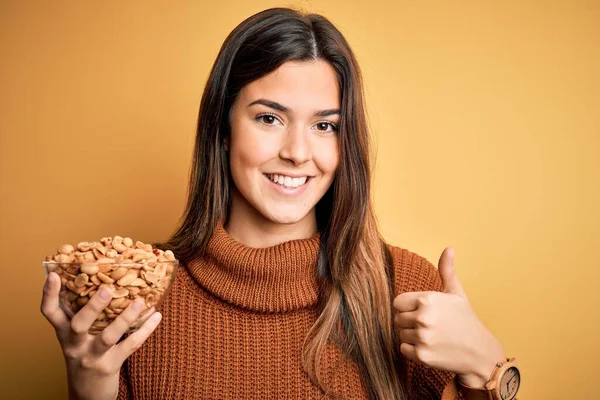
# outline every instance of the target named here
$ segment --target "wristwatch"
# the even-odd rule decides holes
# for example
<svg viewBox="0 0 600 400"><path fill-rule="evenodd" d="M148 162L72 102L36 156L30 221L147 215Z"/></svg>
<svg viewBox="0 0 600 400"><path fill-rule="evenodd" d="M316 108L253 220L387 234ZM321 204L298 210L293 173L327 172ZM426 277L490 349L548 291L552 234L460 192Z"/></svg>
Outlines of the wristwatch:
<svg viewBox="0 0 600 400"><path fill-rule="evenodd" d="M498 362L492 372L490 380L486 383L485 388L475 388L465 385L458 379L459 386L461 391L467 400L516 400L516 395L520 386L520 372L514 357L502 362Z"/></svg>

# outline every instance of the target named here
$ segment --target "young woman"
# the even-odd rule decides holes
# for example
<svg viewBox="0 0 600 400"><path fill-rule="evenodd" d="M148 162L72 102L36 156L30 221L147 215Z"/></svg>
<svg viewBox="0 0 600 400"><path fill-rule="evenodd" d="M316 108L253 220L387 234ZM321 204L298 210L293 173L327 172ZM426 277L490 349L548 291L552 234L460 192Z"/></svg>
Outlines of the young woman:
<svg viewBox="0 0 600 400"><path fill-rule="evenodd" d="M70 396L74 399L261 399L268 398L423 399L488 398L484 386L506 358L500 344L476 317L454 272L452 248L443 251L438 271L429 261L407 250L387 245L379 234L371 202L371 180L368 138L360 71L352 51L341 33L323 16L276 7L250 17L233 30L224 43L211 72L201 102L187 207L178 230L161 248L173 250L182 264L161 310L146 321L140 330L120 340L139 312L134 303L99 335L88 335L88 328L111 299L111 293L98 293L70 321L58 306L59 278L52 272L44 288L41 311L55 328L66 358ZM507 387L514 399L514 376Z"/></svg>

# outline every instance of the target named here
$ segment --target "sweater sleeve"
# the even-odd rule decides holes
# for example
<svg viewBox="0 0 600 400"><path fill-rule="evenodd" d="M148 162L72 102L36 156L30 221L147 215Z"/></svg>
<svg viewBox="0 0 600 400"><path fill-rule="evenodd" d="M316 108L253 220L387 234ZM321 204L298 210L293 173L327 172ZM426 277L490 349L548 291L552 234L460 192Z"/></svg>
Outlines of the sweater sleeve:
<svg viewBox="0 0 600 400"><path fill-rule="evenodd" d="M390 246L394 266L394 297L402 293L420 291L443 291L443 286L439 273L432 263L420 256L407 250L396 247ZM411 399L426 400L462 400L462 396L457 389L455 373L431 368L423 364L400 355L405 365L407 388ZM395 328L397 337L399 337L399 328ZM398 350L401 345L398 341Z"/></svg>
<svg viewBox="0 0 600 400"><path fill-rule="evenodd" d="M127 361L125 361L121 368L119 379L119 388L117 400L131 400L132 398L129 387L128 376L127 365Z"/></svg>

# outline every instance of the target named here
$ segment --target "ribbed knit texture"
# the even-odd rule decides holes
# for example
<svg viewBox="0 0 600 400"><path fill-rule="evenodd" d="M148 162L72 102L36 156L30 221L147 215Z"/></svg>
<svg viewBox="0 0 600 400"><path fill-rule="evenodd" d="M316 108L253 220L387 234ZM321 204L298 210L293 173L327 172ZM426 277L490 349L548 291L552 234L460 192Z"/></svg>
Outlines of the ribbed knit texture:
<svg viewBox="0 0 600 400"><path fill-rule="evenodd" d="M324 397L301 368L301 349L307 333L317 318L316 307L318 296L316 265L320 236L286 242L275 246L259 249L246 247L229 236L222 226L217 226L204 256L180 267L171 291L161 307L163 319L153 334L125 363L122 367L118 399L152 400L157 399L320 399ZM406 291L441 290L442 286L437 269L422 257L403 249L391 248L394 260L396 295ZM356 365L330 343L321 362L329 386L344 399L367 399L366 393ZM445 388L444 400L457 398L453 374L432 369L411 360L406 360L409 393L412 399L441 399Z"/></svg>

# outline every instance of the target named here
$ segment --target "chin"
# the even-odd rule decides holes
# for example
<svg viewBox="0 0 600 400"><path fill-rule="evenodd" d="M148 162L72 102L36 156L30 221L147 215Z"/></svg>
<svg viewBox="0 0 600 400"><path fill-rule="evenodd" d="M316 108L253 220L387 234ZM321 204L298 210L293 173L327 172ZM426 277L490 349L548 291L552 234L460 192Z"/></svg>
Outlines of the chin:
<svg viewBox="0 0 600 400"><path fill-rule="evenodd" d="M266 213L262 212L263 216L267 219L275 223L284 224L288 225L297 223L303 220L307 217L308 213L303 210L299 210L297 209L280 210L273 212Z"/></svg>

